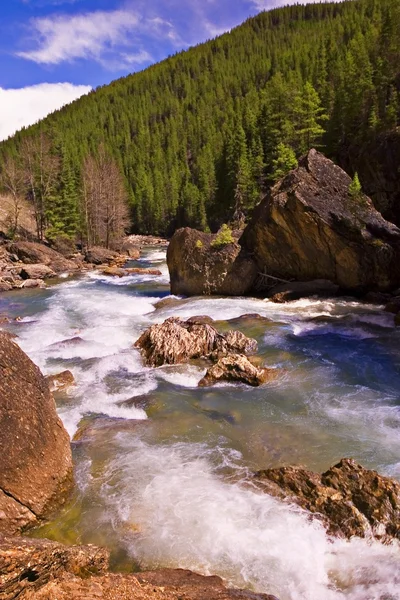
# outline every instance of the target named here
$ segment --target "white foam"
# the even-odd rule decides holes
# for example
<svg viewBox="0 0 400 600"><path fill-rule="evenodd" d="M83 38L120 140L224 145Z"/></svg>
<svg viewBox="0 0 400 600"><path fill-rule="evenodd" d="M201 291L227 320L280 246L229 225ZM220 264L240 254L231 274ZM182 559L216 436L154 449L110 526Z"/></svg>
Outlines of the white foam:
<svg viewBox="0 0 400 600"><path fill-rule="evenodd" d="M102 490L115 528L122 526L125 533L134 527L136 534L127 540L130 551L145 569L160 565L187 568L206 574L218 574L234 585L249 587L261 592L275 594L282 600L341 600L344 596L349 600L382 600L384 594L389 598L399 598L400 573L399 569L400 549L398 545L387 547L363 540L345 541L333 541L328 538L321 524L316 521L311 522L307 514L261 493L238 484L229 484L218 477L210 461L217 460L204 445L176 444L172 446L152 447L121 434L123 453L110 464Z"/></svg>
<svg viewBox="0 0 400 600"><path fill-rule="evenodd" d="M182 387L193 388L197 388L200 380L204 377L206 370L192 365L180 365L178 366L171 366L163 367L157 370L157 376L168 382Z"/></svg>

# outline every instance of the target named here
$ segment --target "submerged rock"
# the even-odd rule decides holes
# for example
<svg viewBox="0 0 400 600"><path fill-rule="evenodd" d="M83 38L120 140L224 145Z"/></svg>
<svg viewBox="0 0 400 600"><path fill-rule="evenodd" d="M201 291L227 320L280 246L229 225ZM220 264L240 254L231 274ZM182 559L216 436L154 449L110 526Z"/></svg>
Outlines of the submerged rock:
<svg viewBox="0 0 400 600"><path fill-rule="evenodd" d="M257 275L257 268L252 258L247 255L236 241L222 246L213 245L217 235L203 233L189 228L182 228L177 231L172 238L167 251L167 260L171 284L171 294L192 296L197 295L226 295L235 296L246 295L252 288Z"/></svg>
<svg viewBox="0 0 400 600"><path fill-rule="evenodd" d="M276 303L283 303L311 296L328 297L336 296L339 290L339 286L334 284L330 281L326 280L312 280L314 281L302 282L292 282L279 285L273 288L269 297L270 300Z"/></svg>
<svg viewBox="0 0 400 600"><path fill-rule="evenodd" d="M374 471L365 469L351 459L342 459L339 463L321 475L298 467L284 467L260 471L255 474L255 480L261 488L269 494L295 502L321 519L330 534L341 537L349 538L353 536L364 537L372 536L385 543L393 539L400 539L400 483L394 480L380 475Z"/></svg>
<svg viewBox="0 0 400 600"><path fill-rule="evenodd" d="M64 503L72 484L72 461L69 437L56 413L55 404L47 383L40 371L20 348L6 335L0 332L0 453L1 457L0 480L0 532L14 534L29 526L36 525L52 511Z"/></svg>
<svg viewBox="0 0 400 600"><path fill-rule="evenodd" d="M394 224L387 222L374 207L370 199L362 194L353 198L349 192L351 179L346 173L316 150L312 150L299 161L299 167L291 172L271 189L267 196L254 211L253 217L240 240L240 244L252 253L260 271L268 275L286 280L307 281L325 278L347 290L379 290L384 291L398 287L400 282L400 266L399 255L400 231Z"/></svg>
<svg viewBox="0 0 400 600"><path fill-rule="evenodd" d="M192 359L203 357L209 357L212 353L225 354L229 352L253 353L257 351L257 342L247 337L240 332L231 331L224 335L219 333L211 324L201 324L191 321L184 321L177 317L171 317L162 324L154 325L147 329L135 343L135 347L140 348L147 365L157 367L166 364L177 364L186 362Z"/></svg>
<svg viewBox="0 0 400 600"><path fill-rule="evenodd" d="M212 385L222 381L238 383L239 382L255 387L276 379L279 373L278 369L263 368L259 368L252 364L247 357L239 354L229 354L222 357L211 367L207 371L204 377L198 384L201 387Z"/></svg>
<svg viewBox="0 0 400 600"><path fill-rule="evenodd" d="M45 376L45 378L48 383L51 392L58 391L66 390L70 387L75 384L75 380L73 375L71 371L66 370L58 374Z"/></svg>

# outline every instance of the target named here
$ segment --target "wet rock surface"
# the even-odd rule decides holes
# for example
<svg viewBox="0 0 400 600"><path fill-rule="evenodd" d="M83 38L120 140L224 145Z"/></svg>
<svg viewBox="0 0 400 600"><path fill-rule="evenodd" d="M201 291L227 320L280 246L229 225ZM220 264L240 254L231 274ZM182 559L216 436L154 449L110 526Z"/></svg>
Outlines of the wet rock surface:
<svg viewBox="0 0 400 600"><path fill-rule="evenodd" d="M71 371L67 370L57 374L51 375L46 376L45 378L49 386L51 392L58 391L66 390L75 384L75 380L73 375Z"/></svg>
<svg viewBox="0 0 400 600"><path fill-rule="evenodd" d="M376 472L364 468L351 459L342 459L340 462L321 475L298 467L284 467L259 471L255 475L254 480L261 489L270 494L296 503L313 514L325 524L329 534L346 538L354 536L363 537L373 537L383 542L387 542L393 539L400 539L400 483L392 479L380 475Z"/></svg>
<svg viewBox="0 0 400 600"><path fill-rule="evenodd" d="M52 269L46 265L42 264L34 264L30 265L26 265L22 268L20 272L20 276L24 279L42 279L55 277L56 273Z"/></svg>
<svg viewBox="0 0 400 600"><path fill-rule="evenodd" d="M238 383L243 383L255 387L274 380L277 378L279 372L277 369L259 368L252 364L247 357L239 354L229 354L218 359L216 363L208 369L204 377L199 383L200 387L208 386L223 381Z"/></svg>
<svg viewBox="0 0 400 600"><path fill-rule="evenodd" d="M145 268L133 268L111 267L107 267L101 269L102 274L109 276L123 277L135 274L142 275L151 275L158 276L162 275L161 271L157 269Z"/></svg>
<svg viewBox="0 0 400 600"><path fill-rule="evenodd" d="M286 280L307 281L319 279L326 279L346 290L368 289L385 291L397 287L400 281L399 254L400 230L393 224L385 220L374 207L370 199L361 193L356 198L349 193L351 178L339 167L315 150L311 150L299 162L299 167L291 172L271 189L267 196L254 211L253 217L240 240L240 244L253 254L260 272Z"/></svg>
<svg viewBox="0 0 400 600"><path fill-rule="evenodd" d="M238 331L231 331L226 334L221 334L211 324L192 322L194 320L184 321L177 317L171 317L161 324L152 326L144 332L134 345L140 349L147 365L155 367L167 364L177 364L187 362L191 359L207 357L214 353L218 355L229 352L246 353L255 353L257 349L257 342Z"/></svg>
<svg viewBox="0 0 400 600"><path fill-rule="evenodd" d="M0 332L0 452L1 456L0 483L0 533L16 533L29 526L35 525L47 516L64 502L70 490L72 482L72 459L68 435L56 413L55 404L47 383L40 371L10 337Z"/></svg>
<svg viewBox="0 0 400 600"><path fill-rule="evenodd" d="M257 275L257 268L252 258L245 253L237 242L227 244L223 246L213 246L217 235L204 233L188 228L182 228L177 231L172 238L167 251L167 260L171 283L171 293L190 296L197 295L228 295L235 296L246 295L252 288Z"/></svg>

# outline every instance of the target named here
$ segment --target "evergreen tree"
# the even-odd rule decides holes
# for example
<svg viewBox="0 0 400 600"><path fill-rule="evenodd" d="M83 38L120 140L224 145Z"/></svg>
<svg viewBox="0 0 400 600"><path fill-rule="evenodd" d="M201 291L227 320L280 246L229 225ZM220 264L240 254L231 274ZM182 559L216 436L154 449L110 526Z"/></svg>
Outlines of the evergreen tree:
<svg viewBox="0 0 400 600"><path fill-rule="evenodd" d="M284 144L280 142L276 150L276 157L273 161L273 169L271 177L272 181L277 181L283 177L291 170L297 167L298 164L295 153L291 147Z"/></svg>

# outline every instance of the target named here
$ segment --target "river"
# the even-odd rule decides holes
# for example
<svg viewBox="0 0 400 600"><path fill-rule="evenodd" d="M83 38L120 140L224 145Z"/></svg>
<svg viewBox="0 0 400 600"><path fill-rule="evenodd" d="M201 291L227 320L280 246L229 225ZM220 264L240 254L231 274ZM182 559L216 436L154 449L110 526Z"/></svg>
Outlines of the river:
<svg viewBox="0 0 400 600"><path fill-rule="evenodd" d="M123 571L161 566L189 568L202 573L220 575L232 585L274 594L281 600L400 600L400 545L385 546L365 540L333 540L301 510L259 492L250 485L252 470L296 463L321 472L343 457L352 457L365 466L400 480L400 329L394 328L393 317L376 306L361 304L351 299L303 300L281 305L256 298L203 298L181 299L169 296L168 273L162 248L147 248L141 259L128 265L161 268L162 276L133 275L114 279L92 272L77 278L60 280L46 289L11 292L0 297L0 312L20 319L5 327L18 335L17 341L46 375L70 368L77 383L68 393L56 393L57 409L71 437L78 433L73 449L77 487L72 501L55 520L34 533L68 543L96 543L111 548L113 568ZM153 369L145 367L133 344L145 328L173 316L210 315L222 331L233 327L258 340L259 353L266 365L282 369L282 378L256 389L238 385L196 388L205 371L203 364ZM256 313L266 319L238 317Z"/></svg>

